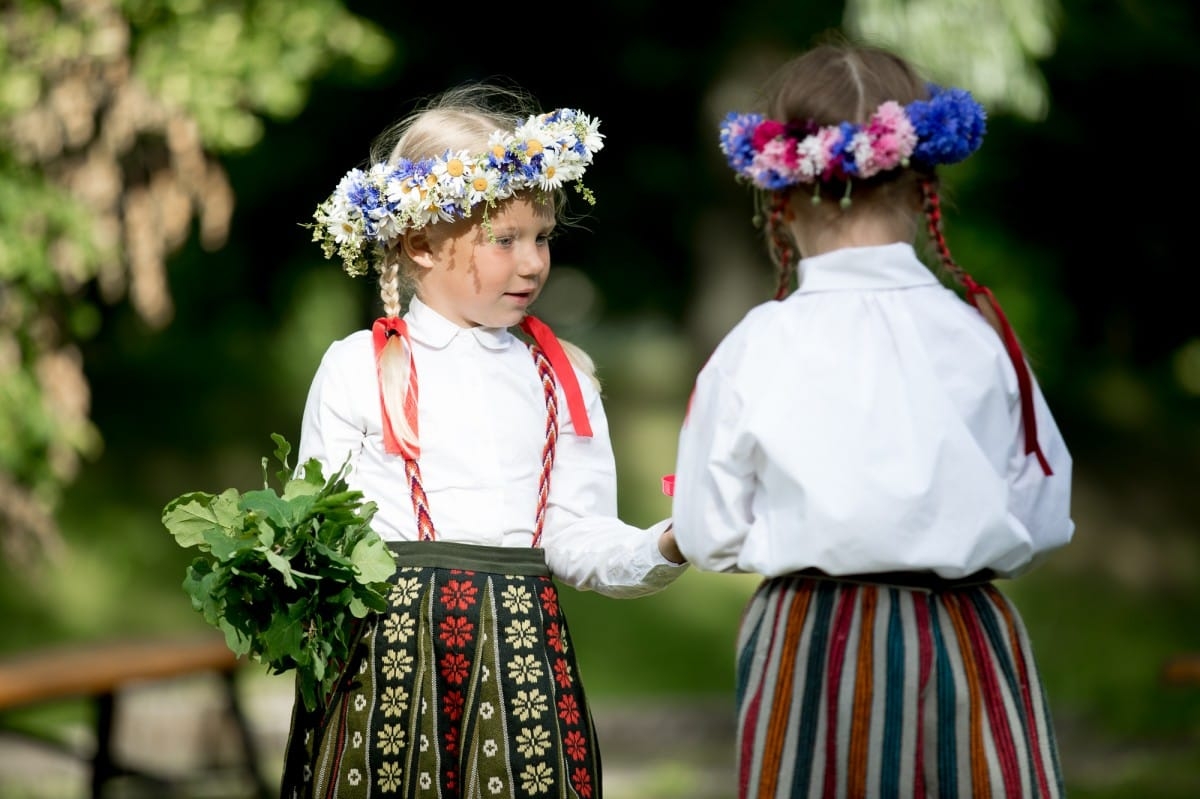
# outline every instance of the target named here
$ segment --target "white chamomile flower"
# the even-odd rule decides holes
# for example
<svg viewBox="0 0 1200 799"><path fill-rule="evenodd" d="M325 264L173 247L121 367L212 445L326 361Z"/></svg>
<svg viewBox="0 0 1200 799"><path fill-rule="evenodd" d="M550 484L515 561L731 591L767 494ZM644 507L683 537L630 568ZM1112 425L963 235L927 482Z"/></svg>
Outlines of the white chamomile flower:
<svg viewBox="0 0 1200 799"><path fill-rule="evenodd" d="M335 201L327 207L325 214L326 228L338 244L356 241L358 237L362 235L364 228L362 217L357 210L344 202Z"/></svg>
<svg viewBox="0 0 1200 799"><path fill-rule="evenodd" d="M499 188L501 177L500 172L493 168L488 168L484 165L481 165L473 171L468 188L467 199L472 206L494 197Z"/></svg>
<svg viewBox="0 0 1200 799"><path fill-rule="evenodd" d="M603 134L599 134L599 120L592 119L582 114L578 114L578 120L583 123L583 133L579 137L582 142L584 147L589 154L595 153L603 148Z"/></svg>
<svg viewBox="0 0 1200 799"><path fill-rule="evenodd" d="M473 159L470 153L466 151L461 151L457 153L448 153L432 165L431 173L436 176L437 182L447 185L462 181L469 172Z"/></svg>
<svg viewBox="0 0 1200 799"><path fill-rule="evenodd" d="M552 191L561 187L566 179L559 171L559 158L556 150L548 149L543 154L542 165L537 177L539 188L544 191Z"/></svg>

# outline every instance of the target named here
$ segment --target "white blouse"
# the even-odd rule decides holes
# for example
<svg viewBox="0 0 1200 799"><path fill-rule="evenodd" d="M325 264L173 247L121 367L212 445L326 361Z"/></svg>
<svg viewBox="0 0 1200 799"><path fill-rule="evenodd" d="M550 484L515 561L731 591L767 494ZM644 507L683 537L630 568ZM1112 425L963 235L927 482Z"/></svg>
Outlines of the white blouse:
<svg viewBox="0 0 1200 799"><path fill-rule="evenodd" d="M414 298L405 317L413 345L419 392L418 423L422 482L438 540L497 546L526 547L532 544L547 413L542 385L528 347L505 328L459 327ZM559 434L541 543L551 572L563 583L612 596L631 597L658 591L686 569L662 557L657 542L669 519L642 530L618 519L615 463L602 398L585 374L576 371L594 435L590 438L576 436L561 386L558 392ZM359 330L329 346L312 381L303 415L297 465L316 457L327 477L349 458L348 485L379 506L371 524L384 540L419 540L402 457L385 453L380 402L371 330Z"/></svg>
<svg viewBox="0 0 1200 799"><path fill-rule="evenodd" d="M1035 380L1036 433L1054 474L1046 476L1035 455L1025 455L1017 377L1001 339L975 309L938 281L907 243L837 250L800 261L801 285L790 297L756 306L726 335L698 376L679 442L673 513L677 544L697 569L775 576L811 567L833 574L926 570L954 579L990 567L1000 576L1013 576L1029 568L1036 556L1069 543L1075 527L1070 515L1072 459Z"/></svg>

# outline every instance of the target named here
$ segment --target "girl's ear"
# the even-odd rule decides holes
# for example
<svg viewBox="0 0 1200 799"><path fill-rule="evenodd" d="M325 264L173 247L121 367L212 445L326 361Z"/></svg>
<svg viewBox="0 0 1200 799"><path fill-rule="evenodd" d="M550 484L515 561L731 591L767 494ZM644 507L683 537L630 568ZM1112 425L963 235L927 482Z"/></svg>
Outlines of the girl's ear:
<svg viewBox="0 0 1200 799"><path fill-rule="evenodd" d="M436 260L433 248L433 243L427 232L421 228L410 232L402 237L401 245L406 256L422 268L431 269L435 266Z"/></svg>

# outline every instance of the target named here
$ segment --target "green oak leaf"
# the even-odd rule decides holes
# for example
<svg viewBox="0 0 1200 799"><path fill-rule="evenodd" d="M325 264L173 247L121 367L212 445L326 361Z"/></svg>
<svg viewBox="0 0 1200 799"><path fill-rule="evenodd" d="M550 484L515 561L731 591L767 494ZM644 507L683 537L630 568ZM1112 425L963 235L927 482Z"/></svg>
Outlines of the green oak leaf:
<svg viewBox="0 0 1200 799"><path fill-rule="evenodd" d="M162 517L163 523L181 546L185 548L200 545L207 531L215 529L226 531L228 535L241 528L237 504L238 492L234 489L229 489L219 495L197 492L188 493L174 499L165 506Z"/></svg>
<svg viewBox="0 0 1200 799"><path fill-rule="evenodd" d="M377 537L361 539L354 547L349 558L357 569L359 581L365 583L373 583L385 581L395 572L396 567L394 559L384 542Z"/></svg>

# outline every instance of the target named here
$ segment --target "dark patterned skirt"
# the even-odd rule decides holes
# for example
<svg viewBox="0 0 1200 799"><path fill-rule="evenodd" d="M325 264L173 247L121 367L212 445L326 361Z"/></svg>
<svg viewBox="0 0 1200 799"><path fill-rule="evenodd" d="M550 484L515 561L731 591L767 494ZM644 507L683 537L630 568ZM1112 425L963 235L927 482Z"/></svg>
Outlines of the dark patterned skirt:
<svg viewBox="0 0 1200 799"><path fill-rule="evenodd" d="M594 799L601 797L600 758L594 727L556 588L540 549L475 546L448 542L390 542L398 566L386 611L367 620L343 676L327 706L310 713L297 694L285 756L282 799L373 799L377 797L502 798L531 797Z"/></svg>

